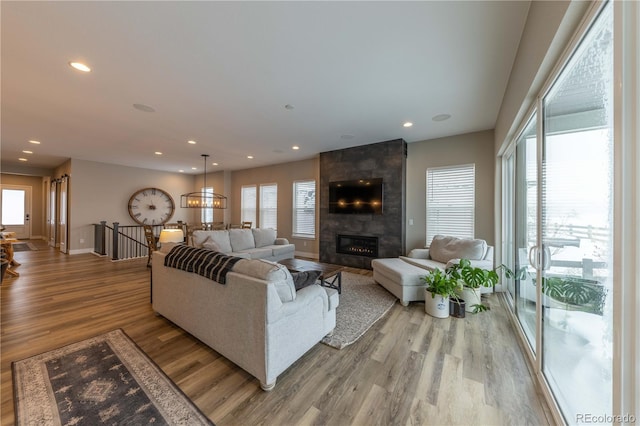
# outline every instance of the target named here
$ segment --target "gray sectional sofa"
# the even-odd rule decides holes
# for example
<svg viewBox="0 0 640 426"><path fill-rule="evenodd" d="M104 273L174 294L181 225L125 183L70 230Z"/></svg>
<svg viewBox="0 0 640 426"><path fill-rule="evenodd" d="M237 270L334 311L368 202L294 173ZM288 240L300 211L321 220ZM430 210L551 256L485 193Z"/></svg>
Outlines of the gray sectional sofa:
<svg viewBox="0 0 640 426"><path fill-rule="evenodd" d="M164 265L167 254L158 251L154 253L152 260L152 304L154 311L171 321L258 379L263 390L270 390L274 387L278 376L334 329L336 324L336 308L339 302L338 291L315 284L296 291L291 273L282 265L264 260L239 259L226 275L224 285L196 273Z"/></svg>
<svg viewBox="0 0 640 426"><path fill-rule="evenodd" d="M272 261L276 261L294 257L295 245L290 243L286 238L277 238L276 230L269 228L255 228L251 229L236 229L207 231L203 230L194 231L192 245L198 248L205 248L227 254L248 259L263 259Z"/></svg>

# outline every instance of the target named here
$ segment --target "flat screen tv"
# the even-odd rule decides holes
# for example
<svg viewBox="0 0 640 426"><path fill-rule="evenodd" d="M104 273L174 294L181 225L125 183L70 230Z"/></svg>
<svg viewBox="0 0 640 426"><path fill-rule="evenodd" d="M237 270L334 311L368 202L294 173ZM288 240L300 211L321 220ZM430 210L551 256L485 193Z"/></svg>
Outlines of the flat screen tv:
<svg viewBox="0 0 640 426"><path fill-rule="evenodd" d="M329 182L329 212L337 214L383 214L383 178L374 178L372 179L363 179L344 181Z"/></svg>

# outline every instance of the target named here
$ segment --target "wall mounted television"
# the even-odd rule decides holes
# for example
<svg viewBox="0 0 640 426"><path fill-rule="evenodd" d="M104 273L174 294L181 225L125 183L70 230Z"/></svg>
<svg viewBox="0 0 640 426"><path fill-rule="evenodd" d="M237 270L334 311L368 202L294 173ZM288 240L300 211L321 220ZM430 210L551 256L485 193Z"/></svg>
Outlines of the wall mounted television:
<svg viewBox="0 0 640 426"><path fill-rule="evenodd" d="M371 179L364 179L329 182L329 213L342 214L376 214L378 215L383 213L383 178L375 178Z"/></svg>

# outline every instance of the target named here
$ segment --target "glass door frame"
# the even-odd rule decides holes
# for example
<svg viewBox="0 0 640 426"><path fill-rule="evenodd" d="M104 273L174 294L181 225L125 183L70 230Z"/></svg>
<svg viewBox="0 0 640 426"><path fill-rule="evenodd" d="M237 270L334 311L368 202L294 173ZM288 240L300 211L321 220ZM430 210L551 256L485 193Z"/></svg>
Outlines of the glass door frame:
<svg viewBox="0 0 640 426"><path fill-rule="evenodd" d="M613 266L612 270L614 283L613 300L613 327L616 331L613 336L612 395L613 401L609 421L614 424L623 424L627 415L635 415L636 423L640 414L640 366L636 365L640 352L640 241L637 237L640 233L640 148L636 146L640 137L640 125L637 118L640 114L640 53L635 49L640 43L640 4L636 2L624 2L612 1L614 18L613 24L614 38L614 123L613 127L614 141L613 182L614 186L613 207ZM518 128L499 153L501 159L502 221L502 254L506 253L508 237L512 239L514 230L507 226L507 209L512 207L505 204L506 179L510 179L506 162L508 157L513 154L517 140L534 114L538 115L538 139L543 136L542 100L566 65L603 6L605 2L594 2L586 13L573 37L527 112L520 116ZM512 310L510 318L516 329L548 405L555 424L565 424L565 420L542 371L542 361L543 351L539 350L534 354L513 309L514 302L509 295L504 298ZM536 340L538 349L542 347L542 333L541 274L537 274ZM541 209L537 213L538 217L537 244L541 248L542 230ZM542 143L538 144L538 178L541 179ZM539 202L543 191L538 191Z"/></svg>

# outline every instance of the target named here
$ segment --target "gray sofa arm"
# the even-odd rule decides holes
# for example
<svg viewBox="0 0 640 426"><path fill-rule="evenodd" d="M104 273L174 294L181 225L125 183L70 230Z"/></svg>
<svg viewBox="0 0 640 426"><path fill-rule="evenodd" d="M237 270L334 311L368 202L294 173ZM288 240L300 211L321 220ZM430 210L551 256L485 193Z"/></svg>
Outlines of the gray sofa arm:
<svg viewBox="0 0 640 426"><path fill-rule="evenodd" d="M322 305L322 313L323 317L327 315L329 311L329 303L327 294L320 285L311 285L298 291L294 300L286 302L269 307L266 320L268 324L275 323L286 318L290 318L302 312L306 315L313 312L317 307L320 301ZM300 325L298 320L295 324Z"/></svg>
<svg viewBox="0 0 640 426"><path fill-rule="evenodd" d="M289 243L288 239L284 238L276 238L274 244L277 245L285 245L289 244Z"/></svg>
<svg viewBox="0 0 640 426"><path fill-rule="evenodd" d="M428 247L423 249L413 249L408 253L407 257L413 258L424 259L430 259L429 251Z"/></svg>

